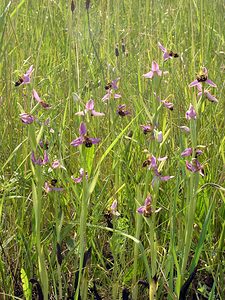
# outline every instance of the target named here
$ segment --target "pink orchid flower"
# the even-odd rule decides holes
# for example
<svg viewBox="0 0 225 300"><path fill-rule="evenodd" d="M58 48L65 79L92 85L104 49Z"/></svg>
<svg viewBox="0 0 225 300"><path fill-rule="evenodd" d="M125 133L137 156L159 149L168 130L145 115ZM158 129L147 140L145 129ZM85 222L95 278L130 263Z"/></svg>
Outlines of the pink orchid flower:
<svg viewBox="0 0 225 300"><path fill-rule="evenodd" d="M196 119L197 117L196 111L195 110L192 104L190 104L189 109L186 113L185 116L187 120Z"/></svg>
<svg viewBox="0 0 225 300"><path fill-rule="evenodd" d="M20 118L23 123L25 124L29 124L33 123L35 119L34 116L30 115L32 114L23 113L21 115L20 113Z"/></svg>
<svg viewBox="0 0 225 300"><path fill-rule="evenodd" d="M159 69L159 64L158 66L157 62L153 61L152 63L152 67L150 71L147 73L143 75L146 78L150 78L150 79L157 75L158 76L163 76L161 75L165 74L169 72L164 72Z"/></svg>
<svg viewBox="0 0 225 300"><path fill-rule="evenodd" d="M34 164L40 165L41 166L47 164L49 162L49 158L46 149L44 152L44 157L43 159L39 157L37 160L35 157L35 155L33 151L32 150L31 156L31 160L33 163Z"/></svg>
<svg viewBox="0 0 225 300"><path fill-rule="evenodd" d="M32 94L35 100L45 109L50 109L51 107L51 106L42 100L39 96L36 90L34 88Z"/></svg>
<svg viewBox="0 0 225 300"><path fill-rule="evenodd" d="M19 79L16 83L15 81L15 86L17 86L25 84L29 84L30 82L31 75L33 71L33 65L31 65L27 72L21 77Z"/></svg>
<svg viewBox="0 0 225 300"><path fill-rule="evenodd" d="M218 99L213 95L206 89L204 89L204 96L210 101L214 103L218 103ZM202 84L200 83L199 82L196 86L198 90L199 91L198 96L202 96L203 92L202 91Z"/></svg>
<svg viewBox="0 0 225 300"><path fill-rule="evenodd" d="M87 171L86 173L82 167L79 171L80 175L80 176L76 178L73 176L71 176L71 178L75 183L79 183L82 182L82 181L85 175L86 179L87 180L88 180L88 176Z"/></svg>
<svg viewBox="0 0 225 300"><path fill-rule="evenodd" d="M167 61L169 59L176 58L180 56L178 54L173 52L174 51L169 51L159 42L158 41L158 45L160 49L163 53L164 62L165 61Z"/></svg>
<svg viewBox="0 0 225 300"><path fill-rule="evenodd" d="M75 147L76 147L83 144L87 147L91 147L94 144L96 144L100 142L100 139L98 138L90 138L87 133L87 129L85 124L82 122L80 125L79 131L80 135L77 139L73 140L70 144L71 145Z"/></svg>
<svg viewBox="0 0 225 300"><path fill-rule="evenodd" d="M88 112L90 112L91 116L104 116L105 114L100 112L96 112L94 109L94 100L90 99L86 104L85 109L86 110L78 112L74 115L78 115L83 116Z"/></svg>
<svg viewBox="0 0 225 300"><path fill-rule="evenodd" d="M202 83L204 82L208 84L213 87L217 87L217 86L212 80L208 79L208 71L206 67L202 67L202 68L201 72L197 75L196 80L195 80L189 84L189 87L193 87L198 85L201 81Z"/></svg>

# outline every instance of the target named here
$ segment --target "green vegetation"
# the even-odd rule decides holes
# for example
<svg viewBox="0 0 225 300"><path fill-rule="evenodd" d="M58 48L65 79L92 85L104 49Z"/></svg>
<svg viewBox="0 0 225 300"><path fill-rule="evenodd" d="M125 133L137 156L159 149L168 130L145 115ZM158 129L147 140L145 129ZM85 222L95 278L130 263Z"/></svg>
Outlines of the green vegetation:
<svg viewBox="0 0 225 300"><path fill-rule="evenodd" d="M158 1L148 0L98 0L92 1L72 0L0 0L0 218L0 299L124 299L127 292L131 300L150 299L225 299L225 190L224 81L224 5L222 1L194 0ZM216 83L217 88L202 83L202 96L198 95L197 87L189 87L203 66L208 69L209 79ZM83 116L75 114L84 110L86 103L94 98L95 110L106 115L97 118L88 112ZM150 79L142 76L151 70L152 61L156 61L163 73ZM158 42L180 56L164 61ZM81 134L82 145L75 147L69 144L80 136L79 129L81 122L85 123L89 135ZM189 120L185 117L191 103L198 116ZM32 64L34 69L28 77L29 84L20 84L24 79L27 71ZM141 209L144 214L138 214L137 209L143 205L149 194L152 198L146 207ZM81 182L75 183L71 176L78 178L81 167L85 170ZM117 90L105 86L119 77ZM208 92L216 96L218 104L207 100ZM189 157L182 157L181 153L187 148L193 148ZM103 95L113 92L108 101L102 101ZM144 134L140 125L149 125L150 129ZM93 146L89 137L102 139ZM37 91L41 99L35 100L33 89ZM174 104L173 110L167 108L168 101ZM197 157L195 149L202 150L202 154ZM189 133L178 126L190 127ZM118 205L114 210L112 205L116 199ZM175 176L167 180L163 180L163 176ZM152 161L167 156L167 160ZM127 105L121 108L118 115L118 105ZM122 98L113 99L115 93ZM167 100L164 104L157 97ZM191 280L189 289L184 289Z"/></svg>

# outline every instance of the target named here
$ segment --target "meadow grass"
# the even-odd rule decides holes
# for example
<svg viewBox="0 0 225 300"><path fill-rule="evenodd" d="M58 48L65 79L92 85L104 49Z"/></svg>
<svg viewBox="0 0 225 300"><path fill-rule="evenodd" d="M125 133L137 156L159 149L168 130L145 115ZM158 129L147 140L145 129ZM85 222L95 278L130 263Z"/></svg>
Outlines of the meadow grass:
<svg viewBox="0 0 225 300"><path fill-rule="evenodd" d="M223 1L195 0L158 1L148 0L110 0L81 1L49 0L0 0L0 111L1 115L0 172L0 299L161 299L225 299L225 222L224 169L225 163L224 106L224 5ZM209 77L218 87L209 89L218 98L218 103L212 103L203 96L198 98L197 89L188 87L203 66L208 69ZM186 169L185 162L194 159L195 153L190 157L182 157L181 152L190 147L204 151L198 158L204 169L204 176ZM101 139L100 143L86 148L84 144L74 148L70 143L79 136L80 123L85 122L90 137ZM119 77L117 92L123 97L103 102L102 97L106 94L105 85ZM74 115L79 111L83 111L89 99L95 99L95 111L106 113L103 117ZM153 59L159 64L160 69L169 73L148 79L141 76L150 71ZM145 135L140 126L152 123L163 135L163 142L158 142L151 131ZM153 166L150 170L142 165L152 155L157 158L168 156L167 160L158 162L158 177ZM43 159L44 149L39 146L42 141L49 157L49 162L41 166L31 162L31 152ZM32 66L34 66L30 84L15 86L15 82ZM177 53L179 57L164 61L158 42ZM149 217L136 212L150 193L152 201L148 209ZM31 96L33 88L51 108L46 110ZM19 115L24 112L31 114L36 118L32 124L21 123ZM191 102L198 114L196 119L186 120L185 115ZM45 183L57 178L56 186L64 190L46 192ZM154 93L162 99L168 98L174 105L173 112L158 101ZM84 174L82 182L76 184L70 176L78 177L80 168L87 172L88 180ZM125 104L130 114L123 117L116 112L119 104ZM113 215L111 206L116 199L120 216ZM64 168L52 168L52 162L57 159ZM190 133L181 130L179 126L190 126ZM167 181L161 181L160 176L175 176Z"/></svg>

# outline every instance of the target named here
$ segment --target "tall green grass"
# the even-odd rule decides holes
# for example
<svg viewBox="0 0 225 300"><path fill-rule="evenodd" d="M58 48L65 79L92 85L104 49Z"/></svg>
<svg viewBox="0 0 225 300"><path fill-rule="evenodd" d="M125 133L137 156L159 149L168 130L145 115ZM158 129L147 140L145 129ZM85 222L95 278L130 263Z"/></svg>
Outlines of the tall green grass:
<svg viewBox="0 0 225 300"><path fill-rule="evenodd" d="M75 11L71 12L71 2L59 0L19 1L0 0L0 154L0 299L31 299L40 284L44 299L87 299L94 299L94 285L102 299L121 299L125 287L134 299L181 299L184 285L197 266L197 272L187 293L187 299L225 299L224 264L225 211L224 184L225 175L224 98L224 6L222 1L186 1L102 0L90 2L90 8L86 10L85 1L75 1ZM208 68L209 76L218 86L213 91L219 101L218 105L198 98L195 89L187 86L195 78L202 65ZM204 166L205 176L188 172L185 167L185 160L180 154L186 147L205 146L204 153L199 159ZM152 186L153 173L141 166L146 159L146 151L158 157L168 156L167 162L161 163L162 174L176 176L168 182L160 182ZM65 168L51 169L51 163L44 166L33 165L30 159L31 151L42 154L38 144L40 140L48 141L50 162L58 158ZM81 121L87 125L89 136L102 138L100 144L87 149L84 145L74 148L69 143L78 136ZM143 134L139 126L153 121L164 134L164 141L160 144ZM118 93L122 95L121 99L112 99L106 104L102 102L106 83L120 76ZM138 215L136 211L150 192L153 199L153 209L163 208L149 218ZM95 118L90 116L80 117L74 114L82 109L90 98L95 100L95 109L105 113L105 117ZM158 62L162 70L169 71L168 75L151 80L143 78L142 74L149 72L153 59ZM34 69L31 84L17 87L13 84L33 63ZM179 58L163 62L162 54L157 45L158 41L179 54ZM64 192L44 192L44 182L57 178L57 185L64 188ZM37 90L42 99L53 106L50 110L45 110L32 99L32 88ZM112 216L110 228L106 215L114 199L118 201L119 217ZM30 125L21 124L19 114L24 111L37 117L35 123ZM71 175L78 176L80 167L88 171L88 179L79 184L72 182ZM175 110L169 111L156 100L154 91L163 99L169 96ZM184 116L191 102L198 111L197 120L187 121ZM116 114L118 104L126 104L132 115L122 118ZM180 125L191 126L191 135L186 134L179 129ZM125 44L126 54L122 52L122 38ZM115 56L115 48L118 43L119 57ZM50 125L44 124L50 117ZM146 281L146 289L140 280Z"/></svg>

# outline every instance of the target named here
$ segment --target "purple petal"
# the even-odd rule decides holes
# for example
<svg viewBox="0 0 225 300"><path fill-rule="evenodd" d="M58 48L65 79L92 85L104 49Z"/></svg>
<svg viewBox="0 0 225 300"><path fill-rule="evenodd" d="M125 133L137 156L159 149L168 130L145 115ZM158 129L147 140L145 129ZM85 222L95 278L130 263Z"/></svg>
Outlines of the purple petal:
<svg viewBox="0 0 225 300"><path fill-rule="evenodd" d="M82 122L80 125L79 132L81 136L85 135L87 132L86 126L85 123Z"/></svg>
<svg viewBox="0 0 225 300"><path fill-rule="evenodd" d="M114 94L114 99L122 98L121 97L121 95L119 94Z"/></svg>
<svg viewBox="0 0 225 300"><path fill-rule="evenodd" d="M46 150L45 149L44 154L43 165L48 163L49 162L49 158Z"/></svg>
<svg viewBox="0 0 225 300"><path fill-rule="evenodd" d="M166 48L159 42L158 41L158 45L162 52L165 52L163 53L167 52Z"/></svg>
<svg viewBox="0 0 225 300"><path fill-rule="evenodd" d="M54 160L52 164L52 168L55 169L61 167L60 161L58 160Z"/></svg>
<svg viewBox="0 0 225 300"><path fill-rule="evenodd" d="M79 173L81 174L79 175L83 177L85 173L84 174L84 169L82 168L80 168Z"/></svg>
<svg viewBox="0 0 225 300"><path fill-rule="evenodd" d="M94 99L93 101L92 99L88 101L86 105L86 109L91 111L92 110L94 109Z"/></svg>
<svg viewBox="0 0 225 300"><path fill-rule="evenodd" d="M82 181L83 177L84 176L81 176L77 178L76 178L73 176L71 176L71 179L76 183L80 183Z"/></svg>
<svg viewBox="0 0 225 300"><path fill-rule="evenodd" d="M159 132L155 130L154 129L154 134L155 140L159 143L161 143L163 140L163 135L162 131L159 131Z"/></svg>
<svg viewBox="0 0 225 300"><path fill-rule="evenodd" d="M78 138L74 140L69 144L75 147L79 146L79 145L83 144L84 140L83 137L78 137Z"/></svg>
<svg viewBox="0 0 225 300"><path fill-rule="evenodd" d="M34 152L32 150L31 156L31 160L33 163L34 165L36 162L36 160Z"/></svg>
<svg viewBox="0 0 225 300"><path fill-rule="evenodd" d="M197 149L196 148L195 153L198 157L199 155L203 154L203 151L199 149Z"/></svg>
<svg viewBox="0 0 225 300"><path fill-rule="evenodd" d="M116 80L112 80L111 85L112 85L112 89L117 90L118 89L117 82L121 79L119 78L114 79Z"/></svg>
<svg viewBox="0 0 225 300"><path fill-rule="evenodd" d="M159 70L159 64L158 66L157 62L153 61L152 64L152 71L154 72L158 72ZM161 76L161 75L160 74L160 76Z"/></svg>
<svg viewBox="0 0 225 300"><path fill-rule="evenodd" d="M181 154L182 157L186 157L192 155L193 150L191 149L193 148L186 148Z"/></svg>
<svg viewBox="0 0 225 300"><path fill-rule="evenodd" d="M26 113L22 113L21 115L20 113L20 118L23 123L26 124L30 124L34 122L34 117L31 115Z"/></svg>
<svg viewBox="0 0 225 300"><path fill-rule="evenodd" d="M186 166L186 167L189 171L194 172L195 172L192 164L187 161L185 162Z"/></svg>
<svg viewBox="0 0 225 300"><path fill-rule="evenodd" d="M189 109L186 113L186 115L185 115L187 120L196 119L196 117L197 115L195 110L192 104L190 104Z"/></svg>
<svg viewBox="0 0 225 300"><path fill-rule="evenodd" d="M208 100L215 103L218 103L218 99L208 91L206 90L204 93Z"/></svg>
<svg viewBox="0 0 225 300"><path fill-rule="evenodd" d="M91 144L96 144L100 142L101 139L97 138L89 138L89 140L93 143Z"/></svg>
<svg viewBox="0 0 225 300"><path fill-rule="evenodd" d="M171 110L173 110L174 104L170 102L168 102L165 100L161 100L161 101L165 107Z"/></svg>
<svg viewBox="0 0 225 300"><path fill-rule="evenodd" d="M52 190L55 191L59 191L60 192L64 190L62 187L52 187Z"/></svg>
<svg viewBox="0 0 225 300"><path fill-rule="evenodd" d="M143 77L148 78L150 78L150 80L153 76L153 71L151 71L145 74L143 74Z"/></svg>
<svg viewBox="0 0 225 300"><path fill-rule="evenodd" d="M109 100L110 97L112 92L110 90L107 92L108 93L104 95L102 99L102 101L106 101Z"/></svg>
<svg viewBox="0 0 225 300"><path fill-rule="evenodd" d="M145 211L145 206L142 206L138 208L137 211L139 214L143 214Z"/></svg>
<svg viewBox="0 0 225 300"><path fill-rule="evenodd" d="M26 84L30 83L30 78L33 71L33 66L31 66L28 70L23 76L23 80L22 84Z"/></svg>
<svg viewBox="0 0 225 300"><path fill-rule="evenodd" d="M199 84L198 80L196 80L192 82L189 84L189 87L193 87L198 85Z"/></svg>
<svg viewBox="0 0 225 300"><path fill-rule="evenodd" d="M166 60L173 58L168 54L170 53L165 52L163 56L165 62L166 61L168 61Z"/></svg>
<svg viewBox="0 0 225 300"><path fill-rule="evenodd" d="M173 176L160 176L160 180L163 181L167 181L175 177Z"/></svg>
<svg viewBox="0 0 225 300"><path fill-rule="evenodd" d="M151 158L151 166L154 167L152 168L157 167L156 161L157 163L156 157L152 155Z"/></svg>
<svg viewBox="0 0 225 300"><path fill-rule="evenodd" d="M33 71L33 65L31 65L27 72L25 72L27 73L23 75L31 75L31 74Z"/></svg>
<svg viewBox="0 0 225 300"><path fill-rule="evenodd" d="M52 191L52 189L48 183L49 182L45 182L44 187L44 188L47 194L48 193Z"/></svg>
<svg viewBox="0 0 225 300"><path fill-rule="evenodd" d="M158 76L162 76L162 72L163 71L160 70L156 71L156 72ZM165 75L165 72L164 73Z"/></svg>
<svg viewBox="0 0 225 300"><path fill-rule="evenodd" d="M202 67L202 73L203 73L207 76L208 75L208 71L206 67Z"/></svg>
<svg viewBox="0 0 225 300"><path fill-rule="evenodd" d="M205 82L209 84L209 85L213 87L217 87L217 86L214 82L209 79L208 78Z"/></svg>
<svg viewBox="0 0 225 300"><path fill-rule="evenodd" d="M114 200L111 206L111 210L115 210L117 207L117 200Z"/></svg>
<svg viewBox="0 0 225 300"><path fill-rule="evenodd" d="M152 199L150 195L148 195L145 200L145 207L151 204L152 203Z"/></svg>
<svg viewBox="0 0 225 300"><path fill-rule="evenodd" d="M202 89L202 84L200 83L199 82L196 86L199 92L200 91L201 93Z"/></svg>
<svg viewBox="0 0 225 300"><path fill-rule="evenodd" d="M95 117L103 116L106 114L99 112L97 112L94 110L91 111L91 116L97 116Z"/></svg>
<svg viewBox="0 0 225 300"><path fill-rule="evenodd" d="M35 89L33 89L33 93L32 91L33 96L35 99L36 100L38 101L36 102L41 102L42 101Z"/></svg>

